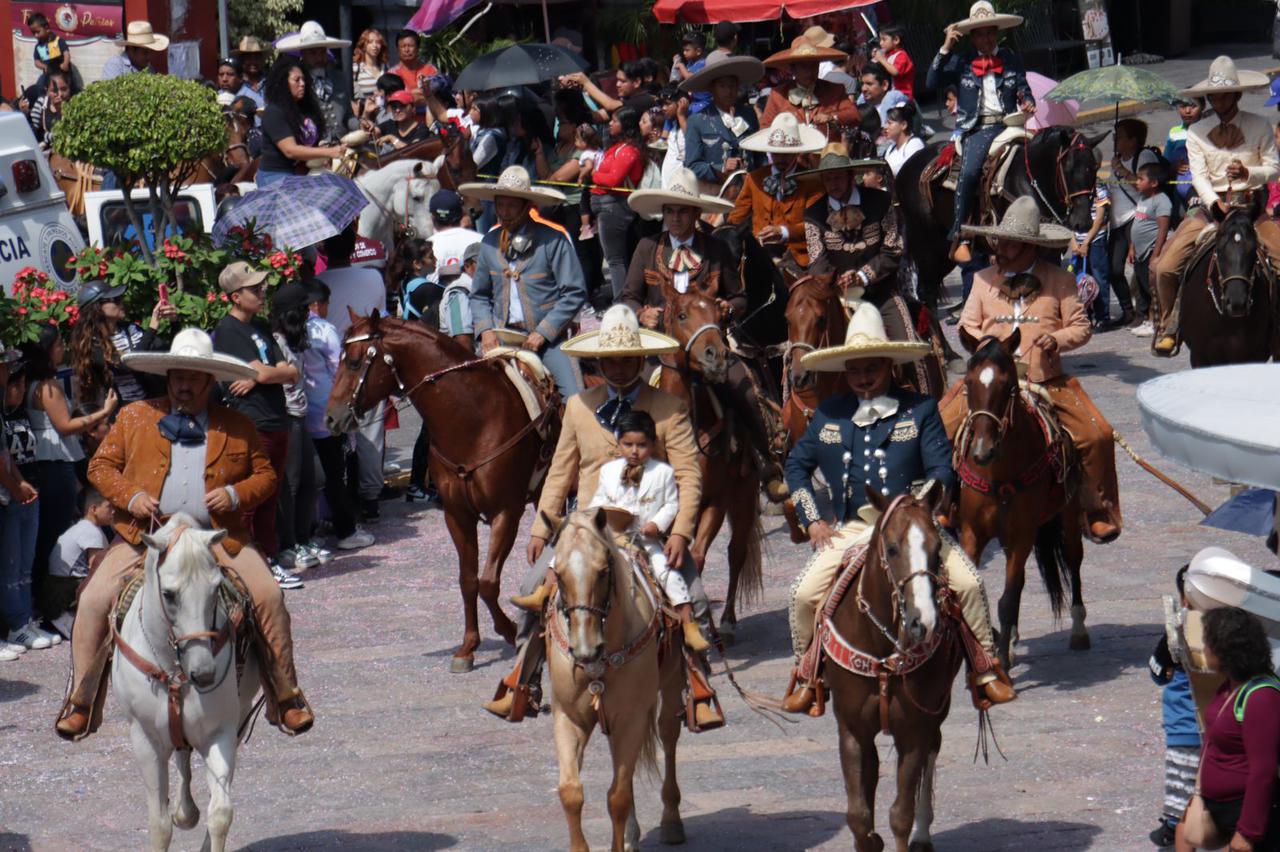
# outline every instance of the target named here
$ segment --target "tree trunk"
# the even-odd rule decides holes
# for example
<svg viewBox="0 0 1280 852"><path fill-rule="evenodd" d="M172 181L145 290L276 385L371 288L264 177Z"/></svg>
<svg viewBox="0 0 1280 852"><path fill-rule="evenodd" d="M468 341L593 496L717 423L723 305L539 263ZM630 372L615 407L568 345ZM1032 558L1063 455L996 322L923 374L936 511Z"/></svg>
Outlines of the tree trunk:
<svg viewBox="0 0 1280 852"><path fill-rule="evenodd" d="M155 262L153 254L147 244L145 237L145 230L132 198L132 192L137 184L137 176L120 178L123 195L123 200L129 220L135 231L145 262L150 265L154 266Z"/></svg>

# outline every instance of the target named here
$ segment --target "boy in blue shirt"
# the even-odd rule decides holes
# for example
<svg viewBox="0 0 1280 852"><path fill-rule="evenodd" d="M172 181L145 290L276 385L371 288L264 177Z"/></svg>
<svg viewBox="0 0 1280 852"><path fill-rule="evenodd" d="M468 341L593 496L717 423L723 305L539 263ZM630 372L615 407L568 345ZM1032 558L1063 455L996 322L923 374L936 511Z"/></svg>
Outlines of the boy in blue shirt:
<svg viewBox="0 0 1280 852"><path fill-rule="evenodd" d="M1195 789L1200 757L1200 736L1195 703L1187 673L1169 645L1168 636L1163 634L1149 661L1149 665L1153 680L1162 686L1162 715L1165 734L1165 792L1162 813L1158 827L1148 835L1156 847L1165 848L1174 846L1175 830ZM1181 607L1187 607L1184 586L1188 565L1184 565L1176 572L1175 581Z"/></svg>
<svg viewBox="0 0 1280 852"><path fill-rule="evenodd" d="M1175 185L1185 204L1193 194L1190 168L1186 145L1187 129L1203 117L1206 102L1203 97L1177 100L1176 105L1181 121L1169 130L1163 153L1174 173ZM1273 101L1280 102L1280 97L1274 97Z"/></svg>

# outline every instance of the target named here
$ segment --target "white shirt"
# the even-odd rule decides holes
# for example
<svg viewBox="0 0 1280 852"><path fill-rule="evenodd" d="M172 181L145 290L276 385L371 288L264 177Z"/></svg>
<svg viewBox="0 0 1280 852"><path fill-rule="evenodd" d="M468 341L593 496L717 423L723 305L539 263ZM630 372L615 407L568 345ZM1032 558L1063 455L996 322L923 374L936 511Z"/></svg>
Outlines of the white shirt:
<svg viewBox="0 0 1280 852"><path fill-rule="evenodd" d="M513 261L508 261L508 269L514 274L509 282L508 295L509 306L507 320L508 327L523 323L525 318L518 285L514 276L517 271L517 264Z"/></svg>
<svg viewBox="0 0 1280 852"><path fill-rule="evenodd" d="M365 268L341 267L327 269L316 277L329 287L331 292L327 319L335 327L340 341L344 339L351 324L348 307L358 316L369 316L375 308L381 314L386 314L386 291L382 276L376 270Z"/></svg>
<svg viewBox="0 0 1280 852"><path fill-rule="evenodd" d="M893 174L897 174L906 160L925 147L923 140L916 136L911 136L903 146L891 145L885 153L885 159L888 163Z"/></svg>
<svg viewBox="0 0 1280 852"><path fill-rule="evenodd" d="M996 75L989 73L981 77L982 85L978 110L980 116L1003 116L1004 112L999 95ZM990 54L992 58L996 54ZM979 57L984 56L979 53Z"/></svg>
<svg viewBox="0 0 1280 852"><path fill-rule="evenodd" d="M669 529L676 516L678 508L678 492L673 469L669 464L650 457L645 463L639 487L622 483L621 479L627 460L618 458L606 463L600 470L597 490L588 508L613 507L628 510L634 517L632 529L637 532L652 521L663 533Z"/></svg>

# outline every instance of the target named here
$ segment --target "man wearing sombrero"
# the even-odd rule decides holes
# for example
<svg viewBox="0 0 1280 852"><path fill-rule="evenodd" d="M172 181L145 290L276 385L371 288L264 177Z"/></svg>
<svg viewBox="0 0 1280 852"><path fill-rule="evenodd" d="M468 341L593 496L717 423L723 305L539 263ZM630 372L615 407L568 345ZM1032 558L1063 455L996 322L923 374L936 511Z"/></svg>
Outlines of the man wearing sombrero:
<svg viewBox="0 0 1280 852"><path fill-rule="evenodd" d="M914 485L936 481L949 490L955 485L950 446L935 400L901 389L893 381L893 366L918 359L929 351L929 344L888 340L878 310L866 303L855 311L842 344L806 354L802 363L808 370L844 372L850 392L822 401L806 431L788 457L785 471L800 525L807 533L815 554L793 584L790 619L793 647L798 665L814 638L818 608L837 578L847 548L870 541L877 515L865 496L869 487L891 498L908 492ZM947 583L957 595L965 622L986 655L974 651L974 682L991 703L1011 702L1016 694L995 659L995 646L985 590L972 563L952 540L943 533L942 561ZM816 705L818 682L801 680L799 664L782 705L787 712L821 715ZM818 509L812 479L819 470L829 487L834 519L828 522Z"/></svg>
<svg viewBox="0 0 1280 852"><path fill-rule="evenodd" d="M831 141L838 141L846 128L856 127L861 119L858 108L842 85L819 79L819 66L825 62L844 61L849 55L830 46L818 47L803 35L796 38L788 49L773 54L764 61L766 69L781 69L791 72L793 81L772 88L761 118L763 124L770 126L779 113L789 112L795 115L801 123L816 127Z"/></svg>
<svg viewBox="0 0 1280 852"><path fill-rule="evenodd" d="M1060 354L1087 344L1092 335L1092 326L1078 298L1074 276L1067 270L1043 260L1038 255L1043 248L1062 250L1073 237L1070 229L1041 222L1038 204L1028 195L1012 202L998 226L965 228L966 235L986 237L994 243L995 265L977 273L958 324L967 346L989 336L1004 340L1018 328L1022 342L1016 358L1026 368L1026 379L1047 391L1060 424L1069 432L1080 456L1084 477L1080 492L1086 534L1096 543L1110 542L1120 535L1122 524L1115 460L1115 443L1111 427L1076 379L1064 374ZM939 404L950 435L956 433L968 412L961 381L956 382Z"/></svg>
<svg viewBox="0 0 1280 852"><path fill-rule="evenodd" d="M769 126L744 139L741 146L746 150L769 154L771 162L749 173L728 220L732 225L750 221L751 232L761 244L779 254L788 250L802 267L809 263L804 226L804 214L807 208L822 196L821 185L814 176L803 176L799 173L801 155L819 152L827 142L822 131L800 122L793 112L781 112Z"/></svg>
<svg viewBox="0 0 1280 852"><path fill-rule="evenodd" d="M124 38L115 41L114 45L123 49L122 53L111 57L105 62L99 80L111 79L133 73L150 72L152 63L155 57L166 52L170 41L167 36L155 32L149 21L133 21L127 25Z"/></svg>
<svg viewBox="0 0 1280 852"><path fill-rule="evenodd" d="M663 552L669 565L681 566L696 617L701 623L709 614L704 588L687 550L696 530L701 497L701 471L691 422L684 402L641 381L646 357L679 350L677 340L641 327L635 313L624 305L615 305L605 312L598 330L582 334L564 343L563 352L574 357L596 360L606 383L583 391L567 400L558 444L543 486L526 554L532 567L513 602L526 611L520 619L520 636L525 643L518 654L516 668L502 681L494 699L484 705L487 711L516 723L540 704L540 682L545 642L529 640L538 620L529 613L540 612L548 591L542 583L546 565L540 560L554 531L544 518L562 517L573 488L584 501L596 493L601 468L617 456L616 424L630 411L646 411L657 426L654 456L672 466L678 490L678 510ZM697 726L704 729L724 724L710 698L697 701ZM703 672L693 672L696 693L711 692Z"/></svg>
<svg viewBox="0 0 1280 852"><path fill-rule="evenodd" d="M569 326L586 300L584 276L573 246L563 232L530 217L536 207L564 203L564 196L553 190L533 187L527 171L518 165L506 168L495 183L466 183L459 187L459 195L494 203L499 226L489 231L483 238L472 283L471 304L474 331L479 337L482 351L486 352L503 343L515 343L539 355L555 379L562 397L568 399L580 389L576 368L559 347Z"/></svg>
<svg viewBox="0 0 1280 852"><path fill-rule="evenodd" d="M214 352L210 335L192 327L177 333L168 352L129 353L122 357L126 368L166 377L167 397L136 402L125 407L88 466L88 480L115 506L115 539L80 591L72 636L72 679L55 728L60 737L81 740L101 724L106 668L112 656L108 614L126 576L140 569L145 552L139 537L175 513L183 511L208 528L227 530L227 537L213 549L221 569L241 582L253 600L253 621L264 663L263 680L268 719L292 735L310 729L315 716L297 684L289 616L279 585L254 544L245 519L248 513L276 494L276 477L251 419L209 400L217 381L257 380L258 370L238 359Z"/></svg>
<svg viewBox="0 0 1280 852"><path fill-rule="evenodd" d="M1270 122L1260 116L1240 111L1239 105L1243 92L1268 87L1266 74L1238 69L1232 59L1222 55L1212 62L1207 79L1180 93L1185 98L1207 97L1214 114L1188 127L1186 143L1193 187L1200 201L1200 207L1188 214L1168 241L1155 267L1155 283L1159 314L1153 350L1158 356L1172 356L1177 348L1179 329L1178 296L1183 275L1195 252L1197 239L1211 221L1219 223L1232 206L1247 206L1255 193L1265 192L1268 182L1280 177L1280 160ZM1280 225L1264 214L1255 224L1256 235L1271 258L1280 257Z"/></svg>
<svg viewBox="0 0 1280 852"><path fill-rule="evenodd" d="M980 176L993 141L1005 129L1004 116L1019 111L1034 115L1035 101L1020 58L1012 49L998 45L1000 31L1021 25L1023 18L1016 15L998 14L988 0L979 0L971 6L969 17L947 26L944 43L930 65L927 77L927 88L940 92L952 84L957 90L956 130L960 135L958 143L961 159L961 171L955 194L955 220L950 236L954 244L953 260L966 263L972 256L968 246L960 243L962 226L968 222L973 209ZM961 38L968 34L973 50L960 53L955 50Z"/></svg>
<svg viewBox="0 0 1280 852"><path fill-rule="evenodd" d="M680 169L662 190L642 190L632 193L627 204L641 216L661 215L665 230L656 237L642 239L632 258L621 301L638 314L641 325L652 330L662 327L667 300L663 285L668 276L678 294L715 284L717 301L725 324L746 315L748 300L737 261L731 257L725 244L697 227L700 214L717 214L732 211L733 205L716 197L700 194L697 179L689 169ZM760 398L760 383L753 381L744 359L731 354L725 382L715 387L748 427L748 437L761 462L762 479L770 499L780 501L786 498L780 463L774 452L772 436L781 432L781 423L774 423L773 411Z"/></svg>
<svg viewBox="0 0 1280 852"><path fill-rule="evenodd" d="M243 84L236 94L237 97L248 97L255 101L259 109L265 109L265 76L263 72L263 65L266 55L266 49L255 36L246 36L241 38L237 48L231 53L239 59L244 80Z"/></svg>
<svg viewBox="0 0 1280 852"><path fill-rule="evenodd" d="M683 93L710 92L711 104L699 112L688 116L685 133L685 167L693 171L702 183L704 192L715 194L730 175L749 167L750 160L741 149L741 140L759 128L754 109L740 102L741 89L759 82L765 72L763 64L753 57L713 52L702 69L687 78L678 86Z"/></svg>

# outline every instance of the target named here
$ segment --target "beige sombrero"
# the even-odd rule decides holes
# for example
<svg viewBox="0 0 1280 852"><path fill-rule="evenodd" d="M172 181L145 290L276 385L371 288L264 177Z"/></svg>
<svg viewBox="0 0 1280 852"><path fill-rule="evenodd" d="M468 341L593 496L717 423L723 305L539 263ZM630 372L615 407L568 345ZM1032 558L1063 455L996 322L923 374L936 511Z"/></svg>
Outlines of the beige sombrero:
<svg viewBox="0 0 1280 852"><path fill-rule="evenodd" d="M966 34L974 30L989 27L995 27L1001 30L1016 27L1022 24L1024 20L1022 16L996 12L992 4L986 0L979 0L971 5L969 17L956 22L952 25L962 34Z"/></svg>
<svg viewBox="0 0 1280 852"><path fill-rule="evenodd" d="M780 112L774 119L770 127L762 129L744 138L740 144L744 150L774 154L804 154L817 152L823 149L827 142L826 134L814 127L800 123L796 115L790 112Z"/></svg>
<svg viewBox="0 0 1280 852"><path fill-rule="evenodd" d="M818 46L803 35L794 39L790 47L774 54L765 59L763 63L766 68L773 68L784 67L798 63L819 63L827 61L842 61L848 58L848 54L829 46Z"/></svg>
<svg viewBox="0 0 1280 852"><path fill-rule="evenodd" d="M1232 58L1224 55L1216 58L1210 65L1208 77L1190 88L1182 90L1179 94L1182 98L1201 97L1217 94L1249 91L1269 87L1270 81L1265 73L1238 69Z"/></svg>
<svg viewBox="0 0 1280 852"><path fill-rule="evenodd" d="M477 182L465 183L458 187L458 193L478 200L491 201L500 196L517 198L529 201L538 207L565 203L565 197L562 193L548 188L533 186L528 172L523 166L513 165L503 170L495 183Z"/></svg>
<svg viewBox="0 0 1280 852"><path fill-rule="evenodd" d="M801 37L816 47L823 48L832 48L836 40L835 35L825 30L822 26L814 25L806 29Z"/></svg>
<svg viewBox="0 0 1280 852"><path fill-rule="evenodd" d="M822 150L818 165L813 169L796 173L797 177L807 175L813 175L825 172L864 169L888 169L890 165L883 159L878 158L864 159L854 159L849 156L847 147L842 143L834 142L826 145Z"/></svg>
<svg viewBox="0 0 1280 852"><path fill-rule="evenodd" d="M678 341L666 335L647 329L641 328L635 313L629 306L619 304L611 307L604 313L599 329L578 335L565 342L561 347L562 352L580 358L600 358L656 355L674 352L680 349Z"/></svg>
<svg viewBox="0 0 1280 852"><path fill-rule="evenodd" d="M320 24L314 21L305 21L299 32L279 39L275 44L275 48L281 52L301 51L311 48L342 49L352 46L350 40L329 37Z"/></svg>
<svg viewBox="0 0 1280 852"><path fill-rule="evenodd" d="M185 328L176 334L168 352L145 352L129 353L122 356L123 365L135 371L165 376L171 370L186 370L209 373L219 381L230 382L245 379L256 379L258 374L256 369L238 358L214 352L212 340L206 332L197 328Z"/></svg>
<svg viewBox="0 0 1280 852"><path fill-rule="evenodd" d="M892 341L888 339L879 309L869 303L863 303L852 314L843 345L820 349L804 355L801 361L803 367L809 370L828 372L844 372L846 361L857 359L886 358L898 364L914 361L930 352L930 344L924 342Z"/></svg>
<svg viewBox="0 0 1280 852"><path fill-rule="evenodd" d="M765 71L764 63L754 57L738 55L728 55L717 51L711 53L706 60L704 68L692 74L679 84L679 90L689 93L708 91L715 80L727 76L736 77L741 88L751 86L763 78Z"/></svg>
<svg viewBox="0 0 1280 852"><path fill-rule="evenodd" d="M521 347L530 334L522 330L504 327L494 327L491 331L495 334L503 345Z"/></svg>
<svg viewBox="0 0 1280 852"><path fill-rule="evenodd" d="M1062 248L1069 244L1073 236L1071 229L1055 224L1043 222L1035 199L1030 196L1021 196L1010 205L997 226L963 226L962 233L967 236L975 236L1026 243L1052 248Z"/></svg>
<svg viewBox="0 0 1280 852"><path fill-rule="evenodd" d="M628 206L640 216L661 216L663 207L667 205L695 207L709 213L727 213L733 209L734 203L713 196L700 193L697 176L689 169L682 168L675 171L661 190L641 190L631 193L628 199Z"/></svg>
<svg viewBox="0 0 1280 852"><path fill-rule="evenodd" d="M115 40L113 44L118 47L139 47L158 52L166 51L170 43L169 37L154 32L152 25L147 21L132 21L127 26L124 38Z"/></svg>
<svg viewBox="0 0 1280 852"><path fill-rule="evenodd" d="M267 48L254 36L243 36L240 41L237 48L231 51L232 55L261 54L266 54Z"/></svg>

